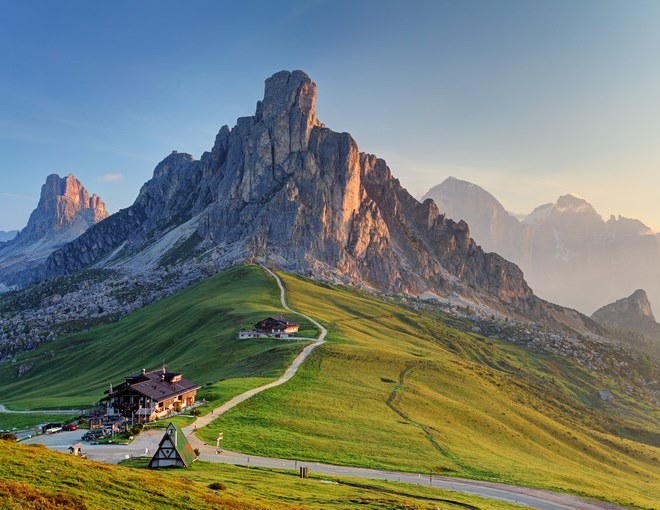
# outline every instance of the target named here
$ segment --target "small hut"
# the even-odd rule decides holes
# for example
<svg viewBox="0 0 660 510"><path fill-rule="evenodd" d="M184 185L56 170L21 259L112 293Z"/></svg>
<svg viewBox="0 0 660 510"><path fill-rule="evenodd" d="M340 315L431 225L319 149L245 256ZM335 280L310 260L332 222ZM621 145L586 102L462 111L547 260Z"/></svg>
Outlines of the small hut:
<svg viewBox="0 0 660 510"><path fill-rule="evenodd" d="M70 454L74 455L75 456L83 458L87 458L87 454L83 451L83 447L81 443L77 443L72 445L69 448Z"/></svg>
<svg viewBox="0 0 660 510"><path fill-rule="evenodd" d="M181 429L177 426L170 422L160 443L154 455L149 464L149 468L174 467L188 467L197 459L194 451Z"/></svg>

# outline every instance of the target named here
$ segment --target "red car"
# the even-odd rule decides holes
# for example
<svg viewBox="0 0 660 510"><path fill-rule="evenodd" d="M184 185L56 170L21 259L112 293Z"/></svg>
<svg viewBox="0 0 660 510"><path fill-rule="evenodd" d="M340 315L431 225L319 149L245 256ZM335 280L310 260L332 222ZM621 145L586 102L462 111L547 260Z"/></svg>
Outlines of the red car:
<svg viewBox="0 0 660 510"><path fill-rule="evenodd" d="M65 431L73 431L77 430L77 426L74 424L68 424L63 427L64 432Z"/></svg>

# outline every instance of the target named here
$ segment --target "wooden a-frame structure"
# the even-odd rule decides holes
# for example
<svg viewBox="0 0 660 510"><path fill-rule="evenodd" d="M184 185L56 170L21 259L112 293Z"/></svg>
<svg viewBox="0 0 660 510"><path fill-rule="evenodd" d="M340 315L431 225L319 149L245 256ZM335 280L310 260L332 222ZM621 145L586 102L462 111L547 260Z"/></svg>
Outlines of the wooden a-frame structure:
<svg viewBox="0 0 660 510"><path fill-rule="evenodd" d="M161 441L154 455L149 464L149 468L174 467L189 467L196 459L195 452L182 431L179 427L170 422Z"/></svg>

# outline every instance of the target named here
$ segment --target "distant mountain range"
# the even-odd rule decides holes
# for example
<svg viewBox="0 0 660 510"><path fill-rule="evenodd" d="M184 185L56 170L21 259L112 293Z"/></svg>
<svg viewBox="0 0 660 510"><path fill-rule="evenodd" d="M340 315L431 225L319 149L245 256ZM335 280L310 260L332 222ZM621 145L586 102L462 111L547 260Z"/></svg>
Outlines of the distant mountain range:
<svg viewBox="0 0 660 510"><path fill-rule="evenodd" d="M611 216L606 222L585 199L569 194L562 196L554 203L541 205L521 221L506 211L497 199L477 185L451 177L429 191L424 197L433 199L441 212L456 220L465 220L470 226L471 235L486 250L496 252L520 266L532 288L543 298L589 313L604 304L629 294L634 288L646 288L652 302L660 305L660 236L638 220Z"/></svg>
<svg viewBox="0 0 660 510"><path fill-rule="evenodd" d="M42 267L44 261L54 250L75 239L90 227L108 216L105 206L101 198L94 194L90 195L81 183L71 174L63 178L55 174L48 176L41 190L40 199L35 210L31 214L26 227L6 242L0 244L0 288L9 288L13 286L20 286L33 282L43 274Z"/></svg>
<svg viewBox="0 0 660 510"><path fill-rule="evenodd" d="M17 230L14 230L10 231L0 231L0 242L6 242L12 240L17 235L19 231Z"/></svg>

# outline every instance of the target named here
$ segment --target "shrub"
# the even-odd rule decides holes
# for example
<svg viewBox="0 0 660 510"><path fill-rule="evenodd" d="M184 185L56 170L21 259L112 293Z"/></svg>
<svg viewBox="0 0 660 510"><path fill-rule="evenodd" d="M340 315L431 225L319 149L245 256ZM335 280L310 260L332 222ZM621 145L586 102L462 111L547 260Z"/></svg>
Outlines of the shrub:
<svg viewBox="0 0 660 510"><path fill-rule="evenodd" d="M221 491L226 489L226 485L220 482L214 482L210 484L209 483L209 488L213 490Z"/></svg>
<svg viewBox="0 0 660 510"><path fill-rule="evenodd" d="M200 414L200 412L198 408L194 408L196 409L192 409L189 414L193 416L199 416Z"/></svg>
<svg viewBox="0 0 660 510"><path fill-rule="evenodd" d="M197 447L196 449L195 447L194 452L197 457L199 457L200 453L200 451Z"/></svg>
<svg viewBox="0 0 660 510"><path fill-rule="evenodd" d="M0 433L0 440L13 441L17 441L17 437L16 434L8 432L4 432Z"/></svg>

